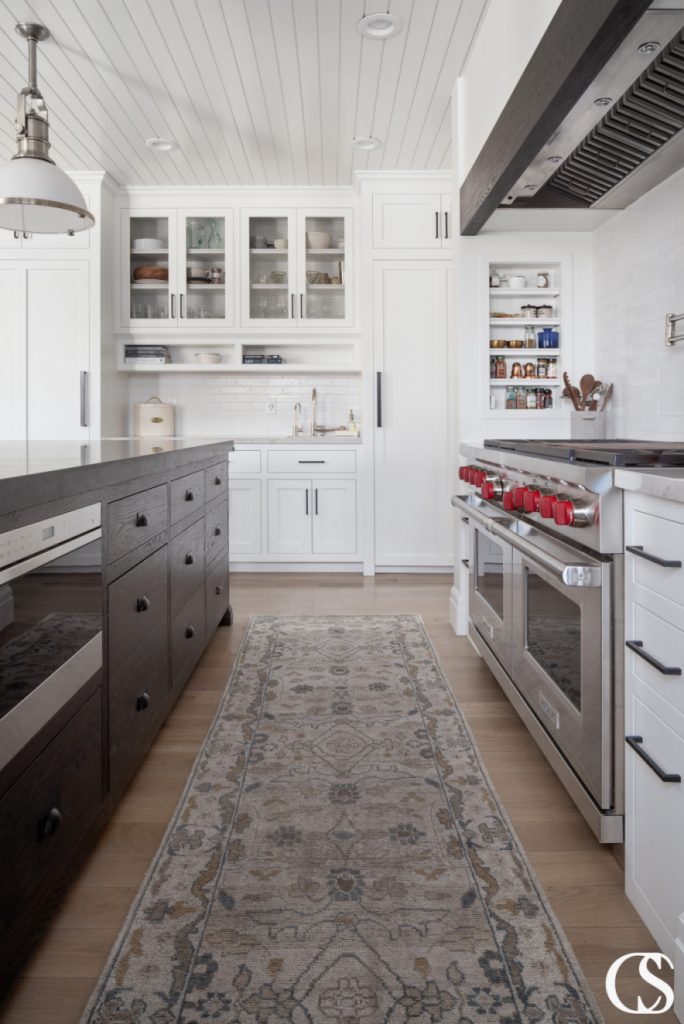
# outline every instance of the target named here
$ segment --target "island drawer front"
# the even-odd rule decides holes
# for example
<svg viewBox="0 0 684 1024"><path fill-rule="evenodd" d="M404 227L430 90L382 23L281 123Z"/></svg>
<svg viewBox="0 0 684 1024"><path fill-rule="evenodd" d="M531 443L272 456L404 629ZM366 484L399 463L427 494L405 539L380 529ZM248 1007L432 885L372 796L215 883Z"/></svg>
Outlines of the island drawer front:
<svg viewBox="0 0 684 1024"><path fill-rule="evenodd" d="M150 538L168 529L168 509L167 484L162 485L122 498L110 503L107 508L107 527L108 563L113 562L142 544Z"/></svg>
<svg viewBox="0 0 684 1024"><path fill-rule="evenodd" d="M0 800L0 933L3 941L11 941L12 922L25 912L29 901L42 898L57 879L96 815L102 801L102 694L99 687Z"/></svg>
<svg viewBox="0 0 684 1024"><path fill-rule="evenodd" d="M151 632L167 620L168 608L168 558L167 547L165 546L144 560L109 586L109 667L112 674L116 672L130 654L148 637Z"/></svg>
<svg viewBox="0 0 684 1024"><path fill-rule="evenodd" d="M226 501L207 511L205 519L205 526L206 564L209 565L228 546L228 504Z"/></svg>
<svg viewBox="0 0 684 1024"><path fill-rule="evenodd" d="M168 708L169 685L167 628L165 623L146 639L145 643L110 681L110 789L118 794L128 781L150 744Z"/></svg>
<svg viewBox="0 0 684 1024"><path fill-rule="evenodd" d="M172 620L171 631L172 683L174 689L182 686L188 677L204 648L205 642L205 586L201 585L191 598Z"/></svg>
<svg viewBox="0 0 684 1024"><path fill-rule="evenodd" d="M356 469L356 453L352 451L318 451L313 445L309 451L289 451L269 450L267 454L268 472L324 473L332 472L339 473L354 473Z"/></svg>
<svg viewBox="0 0 684 1024"><path fill-rule="evenodd" d="M208 574L206 582L206 623L208 635L212 633L217 626L227 609L229 602L229 560L227 552L215 565Z"/></svg>
<svg viewBox="0 0 684 1024"><path fill-rule="evenodd" d="M241 450L230 452L228 457L231 470L232 473L247 473L258 474L261 470L261 452L258 450Z"/></svg>
<svg viewBox="0 0 684 1024"><path fill-rule="evenodd" d="M204 544L205 527L204 520L200 519L173 539L169 545L171 608L172 615L182 607L205 577L205 555Z"/></svg>
<svg viewBox="0 0 684 1024"><path fill-rule="evenodd" d="M202 508L204 504L204 493L205 475L203 470L170 482L170 520L173 525L186 516Z"/></svg>
<svg viewBox="0 0 684 1024"><path fill-rule="evenodd" d="M221 463L206 470L205 473L205 497L207 504L221 496L227 495L228 489L228 467L226 462Z"/></svg>

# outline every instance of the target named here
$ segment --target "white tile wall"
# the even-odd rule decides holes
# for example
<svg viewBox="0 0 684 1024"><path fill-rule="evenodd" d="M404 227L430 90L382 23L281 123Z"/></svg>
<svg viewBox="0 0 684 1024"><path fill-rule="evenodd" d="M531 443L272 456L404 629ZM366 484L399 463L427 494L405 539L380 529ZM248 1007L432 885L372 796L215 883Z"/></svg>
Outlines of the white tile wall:
<svg viewBox="0 0 684 1024"><path fill-rule="evenodd" d="M203 374L151 374L138 377L131 376L129 383L130 429L132 434L134 405L154 395L165 401L176 402L176 433L182 436L210 436L287 435L292 432L294 403L300 401L302 406L302 418L305 423L311 421L311 396L313 386L317 391L317 423L326 426L341 426L347 424L350 408L361 428L361 382L359 376L310 377ZM277 410L275 416L265 412L268 398L276 398Z"/></svg>
<svg viewBox="0 0 684 1024"><path fill-rule="evenodd" d="M684 172L679 172L629 208L619 213L595 232L595 374L605 381L614 381L614 395L608 410L609 435L644 439L684 440L684 342L670 349L664 345L664 319L667 312L684 313Z"/></svg>

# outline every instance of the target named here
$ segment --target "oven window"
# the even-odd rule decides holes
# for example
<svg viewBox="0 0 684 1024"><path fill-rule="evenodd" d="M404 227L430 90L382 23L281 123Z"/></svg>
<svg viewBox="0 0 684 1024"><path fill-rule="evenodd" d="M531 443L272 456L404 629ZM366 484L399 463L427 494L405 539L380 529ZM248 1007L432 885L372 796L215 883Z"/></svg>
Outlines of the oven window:
<svg viewBox="0 0 684 1024"><path fill-rule="evenodd" d="M557 687L577 709L581 712L581 609L532 570L526 567L527 636L526 645L528 652L551 678Z"/></svg>
<svg viewBox="0 0 684 1024"><path fill-rule="evenodd" d="M62 558L0 586L0 718L2 718L72 657L102 629L102 583L100 542L96 541Z"/></svg>
<svg viewBox="0 0 684 1024"><path fill-rule="evenodd" d="M477 555L476 560L476 577L475 582L476 588L481 597L485 600L502 621L504 617L504 551L501 545L490 537L482 534L478 529L475 534Z"/></svg>

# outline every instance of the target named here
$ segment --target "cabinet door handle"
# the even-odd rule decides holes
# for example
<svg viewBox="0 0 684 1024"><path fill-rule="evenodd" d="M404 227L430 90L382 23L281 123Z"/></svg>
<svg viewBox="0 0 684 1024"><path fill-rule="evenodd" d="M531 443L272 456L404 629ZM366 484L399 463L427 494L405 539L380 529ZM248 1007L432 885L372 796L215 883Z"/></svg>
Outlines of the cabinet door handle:
<svg viewBox="0 0 684 1024"><path fill-rule="evenodd" d="M194 493L192 490L188 490L185 492L184 499L187 503L188 502L194 501Z"/></svg>
<svg viewBox="0 0 684 1024"><path fill-rule="evenodd" d="M303 319L305 318L304 303L304 297L303 293L300 293L300 318Z"/></svg>
<svg viewBox="0 0 684 1024"><path fill-rule="evenodd" d="M185 315L184 310L184 295L182 292L179 296L179 312L180 318L184 318Z"/></svg>
<svg viewBox="0 0 684 1024"><path fill-rule="evenodd" d="M308 516L309 514L309 492L308 487L305 491L305 515Z"/></svg>
<svg viewBox="0 0 684 1024"><path fill-rule="evenodd" d="M681 775L674 773L668 773L663 770L651 756L644 751L640 745L643 743L643 737L634 735L625 737L625 741L630 747L654 772L658 776L660 780L666 783L681 783Z"/></svg>
<svg viewBox="0 0 684 1024"><path fill-rule="evenodd" d="M194 564L194 557L192 553L187 553L185 557L185 563L186 565L190 565Z"/></svg>
<svg viewBox="0 0 684 1024"><path fill-rule="evenodd" d="M146 527L149 525L147 516L143 513L139 513L136 515L135 526L139 528Z"/></svg>
<svg viewBox="0 0 684 1024"><path fill-rule="evenodd" d="M673 568L682 568L682 560L668 560L645 551L642 545L629 545L624 549L628 552L662 567Z"/></svg>
<svg viewBox="0 0 684 1024"><path fill-rule="evenodd" d="M325 464L326 460L322 459L299 459L298 462L300 464Z"/></svg>
<svg viewBox="0 0 684 1024"><path fill-rule="evenodd" d="M376 403L377 427L380 428L383 426L382 419L382 374L379 370L376 374Z"/></svg>
<svg viewBox="0 0 684 1024"><path fill-rule="evenodd" d="M468 569L470 568L470 563L468 558L462 558L461 561L462 565Z"/></svg>
<svg viewBox="0 0 684 1024"><path fill-rule="evenodd" d="M291 314L291 318L296 318L295 307L295 295L293 292L291 295L291 308L290 312Z"/></svg>
<svg viewBox="0 0 684 1024"><path fill-rule="evenodd" d="M653 667L661 674L669 676L682 676L682 669L679 667L673 667L667 666L662 663L643 649L643 641L626 641L626 646L634 653L644 660Z"/></svg>
<svg viewBox="0 0 684 1024"><path fill-rule="evenodd" d="M314 509L316 517L319 513L318 506L318 488L315 488L314 493Z"/></svg>
<svg viewBox="0 0 684 1024"><path fill-rule="evenodd" d="M170 299L170 319L175 319L175 295L171 292Z"/></svg>
<svg viewBox="0 0 684 1024"><path fill-rule="evenodd" d="M194 638L195 634L195 628L191 625L186 628L185 633L185 638L190 639Z"/></svg>
<svg viewBox="0 0 684 1024"><path fill-rule="evenodd" d="M216 526L214 530L214 535L218 537L219 536L221 535L221 528L218 526Z"/></svg>
<svg viewBox="0 0 684 1024"><path fill-rule="evenodd" d="M216 597L221 595L223 591L223 587L220 585L216 585L215 590Z"/></svg>
<svg viewBox="0 0 684 1024"><path fill-rule="evenodd" d="M150 697L147 691L143 691L136 699L136 711L143 711L148 709L150 705Z"/></svg>
<svg viewBox="0 0 684 1024"><path fill-rule="evenodd" d="M214 481L215 486L219 486L223 483L221 477L217 476L216 476L214 480Z"/></svg>
<svg viewBox="0 0 684 1024"><path fill-rule="evenodd" d="M448 212L444 211L444 232L443 239L449 239L448 224Z"/></svg>
<svg viewBox="0 0 684 1024"><path fill-rule="evenodd" d="M151 603L148 597L142 596L137 599L136 604L136 612L141 613L146 612L150 607Z"/></svg>
<svg viewBox="0 0 684 1024"><path fill-rule="evenodd" d="M80 425L86 428L89 424L88 410L89 402L89 376L88 371L80 371Z"/></svg>
<svg viewBox="0 0 684 1024"><path fill-rule="evenodd" d="M44 840L50 837L56 833L61 825L63 820L63 816L58 807L53 807L43 819L39 822L39 839Z"/></svg>
<svg viewBox="0 0 684 1024"><path fill-rule="evenodd" d="M461 520L464 524L468 525L470 521L469 517L463 516L462 518L461 516Z"/></svg>
<svg viewBox="0 0 684 1024"><path fill-rule="evenodd" d="M435 239L439 239L440 235L439 234L439 211L435 211Z"/></svg>

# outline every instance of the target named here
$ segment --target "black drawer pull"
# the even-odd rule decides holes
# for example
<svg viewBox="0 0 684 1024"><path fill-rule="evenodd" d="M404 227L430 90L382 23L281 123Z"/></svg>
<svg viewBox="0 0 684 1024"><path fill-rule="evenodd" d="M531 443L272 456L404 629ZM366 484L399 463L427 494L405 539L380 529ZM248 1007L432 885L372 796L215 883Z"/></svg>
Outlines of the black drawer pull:
<svg viewBox="0 0 684 1024"><path fill-rule="evenodd" d="M39 838L42 840L49 838L57 832L63 820L62 814L57 807L53 807L41 821L39 825Z"/></svg>
<svg viewBox="0 0 684 1024"><path fill-rule="evenodd" d="M150 602L149 597L144 596L137 598L136 605L136 612L141 613L149 610L150 606Z"/></svg>
<svg viewBox="0 0 684 1024"><path fill-rule="evenodd" d="M187 553L185 557L185 564L188 565L192 565L194 562L194 557L191 553Z"/></svg>
<svg viewBox="0 0 684 1024"><path fill-rule="evenodd" d="M143 513L138 513L136 517L135 523L136 527L146 527L149 525L147 516Z"/></svg>
<svg viewBox="0 0 684 1024"><path fill-rule="evenodd" d="M148 709L150 705L150 695L145 691L136 698L136 711L143 711Z"/></svg>
<svg viewBox="0 0 684 1024"><path fill-rule="evenodd" d="M626 641L626 645L631 651L639 656L663 675L672 676L682 676L682 669L679 667L673 667L667 666L662 663L643 649L643 641Z"/></svg>
<svg viewBox="0 0 684 1024"><path fill-rule="evenodd" d="M187 503L188 502L194 501L194 493L192 490L188 490L185 492L184 499Z"/></svg>
<svg viewBox="0 0 684 1024"><path fill-rule="evenodd" d="M298 462L300 464L325 464L326 460L322 459L299 459Z"/></svg>
<svg viewBox="0 0 684 1024"><path fill-rule="evenodd" d="M682 560L668 560L644 551L643 546L639 545L630 545L625 548L626 551L662 567L673 568L682 568Z"/></svg>
<svg viewBox="0 0 684 1024"><path fill-rule="evenodd" d="M214 484L217 486L221 486L222 482L222 481L221 477L217 476L216 476L214 480Z"/></svg>
<svg viewBox="0 0 684 1024"><path fill-rule="evenodd" d="M643 737L639 736L625 736L626 742L635 753L653 770L660 780L666 783L681 783L681 775L674 773L667 773L641 748L640 744L643 743Z"/></svg>
<svg viewBox="0 0 684 1024"><path fill-rule="evenodd" d="M223 587L220 585L216 585L215 590L215 592L216 596L220 596L223 592Z"/></svg>
<svg viewBox="0 0 684 1024"><path fill-rule="evenodd" d="M467 525L470 521L469 517L464 516L460 518L462 522Z"/></svg>
<svg viewBox="0 0 684 1024"><path fill-rule="evenodd" d="M185 629L185 635L186 639L190 639L194 638L195 634L195 628L191 625Z"/></svg>
<svg viewBox="0 0 684 1024"><path fill-rule="evenodd" d="M216 536L220 536L221 534L221 528L217 526L216 526L214 530L214 535Z"/></svg>
<svg viewBox="0 0 684 1024"><path fill-rule="evenodd" d="M465 558L464 557L461 561L462 565L464 565L468 570L470 567L469 559Z"/></svg>

